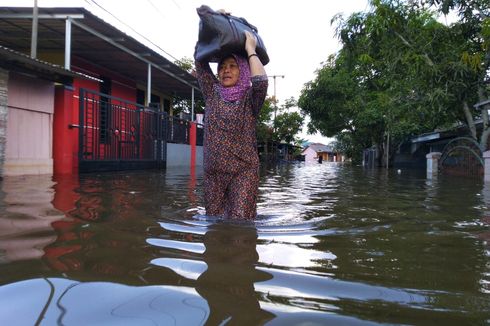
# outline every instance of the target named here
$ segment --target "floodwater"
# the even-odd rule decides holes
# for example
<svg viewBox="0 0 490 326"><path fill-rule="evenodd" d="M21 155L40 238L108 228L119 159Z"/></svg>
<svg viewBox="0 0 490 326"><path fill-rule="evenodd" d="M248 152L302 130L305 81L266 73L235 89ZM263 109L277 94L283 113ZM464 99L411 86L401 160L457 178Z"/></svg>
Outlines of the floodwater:
<svg viewBox="0 0 490 326"><path fill-rule="evenodd" d="M428 181L423 171L365 170L359 167L332 163L306 165L299 163L262 168L257 220L249 223L231 222L205 216L202 204L202 171L175 170L95 174L53 179L49 176L9 177L0 182L0 325L325 325L424 324L445 325L490 324L490 186L479 180L443 177Z"/></svg>

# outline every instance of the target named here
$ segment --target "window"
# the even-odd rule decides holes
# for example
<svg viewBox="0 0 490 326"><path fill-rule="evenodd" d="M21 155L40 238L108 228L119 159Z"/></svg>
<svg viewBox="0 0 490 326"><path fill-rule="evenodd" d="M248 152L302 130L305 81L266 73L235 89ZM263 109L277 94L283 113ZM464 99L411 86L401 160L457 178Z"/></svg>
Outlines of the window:
<svg viewBox="0 0 490 326"><path fill-rule="evenodd" d="M167 113L170 113L170 100L168 99L164 99L163 102L163 111Z"/></svg>
<svg viewBox="0 0 490 326"><path fill-rule="evenodd" d="M158 111L160 111L161 107L160 100L160 96L153 94L151 94L151 100L149 104L149 107L154 108Z"/></svg>

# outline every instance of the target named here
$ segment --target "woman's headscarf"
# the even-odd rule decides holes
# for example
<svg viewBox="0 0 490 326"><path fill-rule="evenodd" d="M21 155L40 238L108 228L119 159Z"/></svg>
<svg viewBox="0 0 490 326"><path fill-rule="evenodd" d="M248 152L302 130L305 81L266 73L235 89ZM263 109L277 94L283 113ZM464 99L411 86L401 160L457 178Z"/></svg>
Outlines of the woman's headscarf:
<svg viewBox="0 0 490 326"><path fill-rule="evenodd" d="M251 86L250 75L250 70L249 65L247 59L243 57L238 55L232 54L232 56L236 61L239 68L239 77L237 83L233 86L229 87L225 87L220 84L219 89L221 95L224 100L231 102L237 101L241 99L245 95L247 91Z"/></svg>

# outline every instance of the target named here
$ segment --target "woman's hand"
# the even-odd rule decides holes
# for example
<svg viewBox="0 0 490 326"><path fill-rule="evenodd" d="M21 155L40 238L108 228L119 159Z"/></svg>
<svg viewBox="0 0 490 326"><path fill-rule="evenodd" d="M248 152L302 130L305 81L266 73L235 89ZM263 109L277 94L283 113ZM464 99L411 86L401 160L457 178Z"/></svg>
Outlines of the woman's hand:
<svg viewBox="0 0 490 326"><path fill-rule="evenodd" d="M219 13L225 15L230 15L232 14L224 9L220 9L216 11Z"/></svg>
<svg viewBox="0 0 490 326"><path fill-rule="evenodd" d="M256 37L248 31L245 31L246 40L245 41L245 49L248 55L255 53L256 49L257 41Z"/></svg>
<svg viewBox="0 0 490 326"><path fill-rule="evenodd" d="M264 67L256 53L257 40L255 36L249 32L245 31L246 40L245 41L245 49L247 53L249 65L250 66L251 76L262 75L266 75Z"/></svg>

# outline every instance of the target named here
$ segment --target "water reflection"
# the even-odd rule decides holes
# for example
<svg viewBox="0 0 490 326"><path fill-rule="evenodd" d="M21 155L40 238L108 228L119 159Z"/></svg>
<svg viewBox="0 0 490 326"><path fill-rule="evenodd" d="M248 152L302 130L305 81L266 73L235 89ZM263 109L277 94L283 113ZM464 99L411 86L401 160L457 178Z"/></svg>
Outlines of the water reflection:
<svg viewBox="0 0 490 326"><path fill-rule="evenodd" d="M257 230L251 225L236 225L228 223L219 223L206 226L206 230L202 235L201 242L193 242L194 247L185 242L153 239L148 242L160 247L173 250L176 258L160 258L152 260L153 264L170 269L187 280L195 281L194 285L198 293L207 301L210 311L206 324L211 325L217 325L227 323L242 325L249 325L262 324L274 317L271 313L261 309L254 285L255 283L270 279L271 275L256 268L259 256L256 250L257 237ZM174 226L170 222L162 225L175 232L184 232L189 230L185 228ZM195 253L192 258L188 256L189 252Z"/></svg>
<svg viewBox="0 0 490 326"><path fill-rule="evenodd" d="M484 213L481 219L482 225L488 229L485 231L477 232L477 237L482 241L485 246L485 255L487 259L490 258L490 182L486 182L483 187L482 192L483 201L484 205ZM481 287L480 291L486 294L490 294L490 264L486 263L486 270L482 274L480 282Z"/></svg>
<svg viewBox="0 0 490 326"><path fill-rule="evenodd" d="M256 250L257 232L253 227L230 227L215 225L204 236L205 251L204 258L208 268L197 280L196 290L206 299L211 309L211 313L207 321L208 325L216 325L229 322L238 325L252 325L263 324L274 317L274 315L260 308L259 300L253 284L273 278L270 274L256 268L259 257Z"/></svg>
<svg viewBox="0 0 490 326"><path fill-rule="evenodd" d="M44 254L43 248L56 240L56 234L53 225L60 223L66 219L63 213L55 210L51 204L54 194L51 188L54 184L50 177L46 176L35 176L33 177L28 177L29 182L26 182L27 177L19 178L7 178L1 182L0 199L0 240L0 261L5 262L21 261L41 258Z"/></svg>

